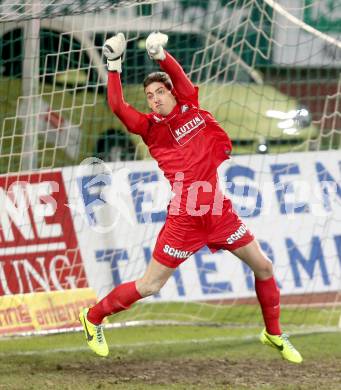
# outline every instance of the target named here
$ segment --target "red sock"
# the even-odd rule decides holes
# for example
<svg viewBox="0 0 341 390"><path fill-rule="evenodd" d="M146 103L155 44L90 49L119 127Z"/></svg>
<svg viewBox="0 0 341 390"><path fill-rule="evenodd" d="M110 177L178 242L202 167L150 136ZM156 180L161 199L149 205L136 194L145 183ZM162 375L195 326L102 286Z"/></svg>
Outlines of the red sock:
<svg viewBox="0 0 341 390"><path fill-rule="evenodd" d="M128 309L133 303L142 298L138 291L137 292L135 281L126 283L120 285L116 287L106 296L94 306L90 308L88 312L87 318L92 324L98 325L102 322L103 318L112 314Z"/></svg>
<svg viewBox="0 0 341 390"><path fill-rule="evenodd" d="M255 287L257 296L260 303L265 324L267 332L273 335L278 335L282 334L279 321L280 313L280 292L275 280L273 276L271 278L264 280L255 279Z"/></svg>

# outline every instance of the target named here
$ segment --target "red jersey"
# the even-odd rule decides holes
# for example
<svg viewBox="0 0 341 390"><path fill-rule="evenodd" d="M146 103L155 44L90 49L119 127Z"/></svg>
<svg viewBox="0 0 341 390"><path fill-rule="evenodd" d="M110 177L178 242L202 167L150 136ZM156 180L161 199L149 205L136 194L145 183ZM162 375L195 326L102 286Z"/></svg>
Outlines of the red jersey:
<svg viewBox="0 0 341 390"><path fill-rule="evenodd" d="M212 181L216 176L216 171L221 162L229 157L232 147L229 137L210 113L200 108L198 100L198 88L193 85L177 62L167 51L165 60L159 62L160 66L171 78L174 88L172 92L176 98L177 104L171 113L165 117L155 113L142 114L124 101L119 72L109 72L108 85L108 101L112 110L126 126L130 132L140 135L148 147L151 155L157 162L160 168L173 187L176 178L183 177L182 186L181 209L185 206L188 189L192 183L199 181ZM181 172L181 176L175 175Z"/></svg>

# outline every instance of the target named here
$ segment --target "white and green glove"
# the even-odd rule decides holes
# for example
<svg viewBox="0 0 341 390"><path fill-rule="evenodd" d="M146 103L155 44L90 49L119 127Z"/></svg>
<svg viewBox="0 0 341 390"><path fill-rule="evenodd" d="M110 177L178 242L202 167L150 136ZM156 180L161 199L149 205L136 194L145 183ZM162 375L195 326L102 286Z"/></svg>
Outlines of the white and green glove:
<svg viewBox="0 0 341 390"><path fill-rule="evenodd" d="M146 47L149 57L154 60L164 60L166 57L165 53L163 48L166 46L168 39L168 35L158 32L154 32L150 34L149 35L146 40Z"/></svg>
<svg viewBox="0 0 341 390"><path fill-rule="evenodd" d="M122 57L124 52L126 48L126 42L125 37L123 33L119 33L114 36L108 39L104 42L103 49L103 53L107 60L107 67L109 71L116 71L121 73L122 69Z"/></svg>

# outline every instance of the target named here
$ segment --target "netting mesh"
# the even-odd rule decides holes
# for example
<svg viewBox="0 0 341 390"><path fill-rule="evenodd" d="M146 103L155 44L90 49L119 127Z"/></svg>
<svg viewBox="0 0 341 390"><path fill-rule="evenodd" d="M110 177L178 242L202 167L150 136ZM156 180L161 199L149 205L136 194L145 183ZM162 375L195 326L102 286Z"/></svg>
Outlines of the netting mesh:
<svg viewBox="0 0 341 390"><path fill-rule="evenodd" d="M70 16L77 12L75 3L50 3L52 9L44 8L51 18L39 20L38 32L35 37L27 36L27 22L22 22L18 15L19 25L7 21L0 24L1 33L0 42L2 79L1 84L1 110L2 130L0 167L2 172L17 171L21 166L23 144L25 117L37 120L38 134L32 135L38 168L68 165L80 161L85 157L95 155L107 158L113 145L124 148L123 159L144 158L148 155L138 139L128 136L124 128L111 114L105 103L106 72L101 52L102 44L107 37L122 30L129 40L122 75L128 101L146 111L140 84L147 72L157 69L144 52L145 39L150 31L161 30L169 34L168 50L177 57L194 82L208 87L202 89L202 104L213 111L233 139L237 153L254 152L260 140L267 139L274 152L323 148L339 144L339 115L335 112L334 121L329 119L331 106L325 106L326 97L336 95L339 75L337 61L340 49L299 29L265 2L252 0L224 2L220 1L196 2L190 0L173 2L83 2L78 10L87 14ZM284 112L306 107L313 122L306 121L294 135L277 128L276 118L266 120L264 111L259 113L271 100L276 102L277 109ZM291 13L307 17L312 24L321 7L313 2L307 2L304 7L288 9ZM24 75L24 60L34 61L35 75ZM320 56L328 64L318 69L313 65ZM289 39L299 39L300 50L293 49ZM72 6L65 17L58 11L58 7ZM24 92L24 83L35 84L34 91ZM29 44L35 43L37 52L31 57ZM27 100L36 108L28 114ZM330 28L338 34L338 25L330 24ZM92 6L108 8L104 10L91 10ZM2 7L11 6L3 1ZM315 141L320 132L320 141ZM323 122L322 134L319 126ZM3 15L11 15L8 10Z"/></svg>
<svg viewBox="0 0 341 390"><path fill-rule="evenodd" d="M5 0L0 2L0 21L18 21L34 19L54 18L60 16L78 15L79 14L99 12L108 9L116 9L122 7L134 6L137 4L151 4L156 2L156 0L135 0L130 1L126 0L84 0L76 1L70 0L66 1L56 0L51 1L47 0L24 1L9 1Z"/></svg>
<svg viewBox="0 0 341 390"><path fill-rule="evenodd" d="M2 197L8 196L13 202L7 204L11 212L16 209L11 186L21 171L48 169L69 166L56 181L65 183L70 205L61 197L61 211L55 222L70 224L70 208L77 235L82 238L84 259L92 255L91 272L79 268L80 245L66 242L62 258L57 258L56 279L63 279L61 287L70 287L74 279L81 286L88 280L101 296L121 281L139 277L150 259L154 243L165 216L165 206L154 209L152 186L160 180L151 164L146 161L146 172L138 170L132 161L149 159L148 151L139 137L130 134L108 108L106 94L107 73L101 49L105 39L120 31L124 33L128 42L123 64L122 78L126 100L142 112L148 110L141 84L146 74L160 68L149 59L145 49L145 39L151 31L164 31L169 37L167 49L178 59L185 71L200 88L201 106L212 113L233 140L234 151L242 170L227 170L223 173L231 180L240 174L243 183L229 194L239 205L238 211L247 211L255 197L239 203L249 182L254 180L260 193L266 180L299 173L298 165L284 164L286 152L340 149L341 140L340 87L340 51L338 47L306 31L270 6L266 0L217 1L185 0L181 1L42 2L31 4L0 2L0 67L2 74L0 81L0 171L4 176ZM287 257L278 267L280 283L302 293L295 301L306 305L315 302L313 298L305 298L304 293L313 293L324 282L322 290L333 293L325 299L336 305L339 299L335 286L340 286L339 257L339 235L335 233L339 218L335 213L320 219L308 214L307 220L296 223L285 222L279 235L282 240L277 248L278 235L268 227L275 223L270 217L261 224L254 223L263 248L270 258ZM253 280L249 269L218 253L217 268L205 260L210 255L206 247L187 267L195 276L195 284L186 288L182 271L176 271L163 295L168 299L181 301L200 289L200 297L228 292L235 277L246 283L248 295L253 293ZM85 236L97 219L109 224L117 211L108 191L108 203L98 210L91 203L101 188L109 185L105 176L100 176L99 183L92 189L92 180L100 171L95 166L79 173L78 166L86 157L94 157L114 164L109 167L114 171L127 167L137 170L132 175L123 177L122 182L130 188L139 225L138 233L129 239L131 231L124 223L105 235ZM45 290L49 282L52 290L58 288L45 278L42 257L14 250L5 240L17 234L18 228L11 229L10 219L2 216L1 223L6 222L7 236L1 233L0 238L6 244L1 253L6 259L6 271L0 261L1 275L15 279L20 271L26 278L25 284L7 282L5 294ZM326 22L326 3L312 1L281 3L287 11L315 28L340 40L340 23ZM122 318L172 318L185 320L198 319L211 307L205 304L182 303L178 305L137 307L129 314L121 314ZM216 306L209 314L208 319L237 322L242 318L252 321L259 317L258 308L232 307L225 312ZM318 166L309 153L310 167L316 165L318 171L310 174L333 182L336 195L340 196L335 167ZM296 310L290 319L294 324L309 323L309 312ZM30 216L28 212L25 222L15 221L20 226L19 233L29 239ZM336 316L317 312L318 324L334 324ZM45 172L26 176L34 188L46 178ZM285 199L274 192L276 210L286 208ZM329 274L323 267L323 249L327 247ZM81 209L91 209L85 219L76 213L82 200ZM156 222L148 226L141 220L152 214ZM327 9L332 13L337 11L337 2L330 1ZM150 191L145 199L139 185L148 187ZM214 279L216 271L224 275L223 281ZM24 254L35 266L21 262ZM106 277L98 282L95 275L102 272ZM272 154L268 160L258 154ZM291 268L290 261L303 271ZM54 194L45 188L44 196ZM295 237L287 240L288 231Z"/></svg>

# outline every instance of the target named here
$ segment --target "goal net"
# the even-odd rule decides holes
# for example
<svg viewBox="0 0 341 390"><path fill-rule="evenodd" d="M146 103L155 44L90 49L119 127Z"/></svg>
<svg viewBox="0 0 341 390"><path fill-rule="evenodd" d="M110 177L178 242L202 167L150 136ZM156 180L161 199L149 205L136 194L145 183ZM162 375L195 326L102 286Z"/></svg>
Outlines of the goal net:
<svg viewBox="0 0 341 390"><path fill-rule="evenodd" d="M0 294L6 301L0 299L0 334L34 329L15 327L27 295L91 287L100 298L118 284L141 277L151 257L156 238L164 222L171 190L140 137L129 134L108 107L106 96L107 73L101 50L104 40L118 32L125 33L128 44L123 63L122 79L126 100L140 111L148 111L141 83L145 76L159 67L147 57L144 40L152 30L169 34L167 50L177 58L194 83L200 87L200 105L212 113L234 142L233 157L219 168L221 184L240 215L259 240L262 248L272 260L282 295L284 325L297 329L336 327L340 316L341 262L341 162L340 158L341 130L340 102L341 98L341 14L336 1L298 0L121 1L91 0L12 2L4 0L0 4L0 48L1 52L0 107ZM177 269L161 292L111 319L116 323L147 320L190 323L241 324L259 328L262 322L254 291L254 280L250 269L227 252L212 253L205 247ZM56 315L76 315L78 308L55 308L51 305L36 330L58 329Z"/></svg>

